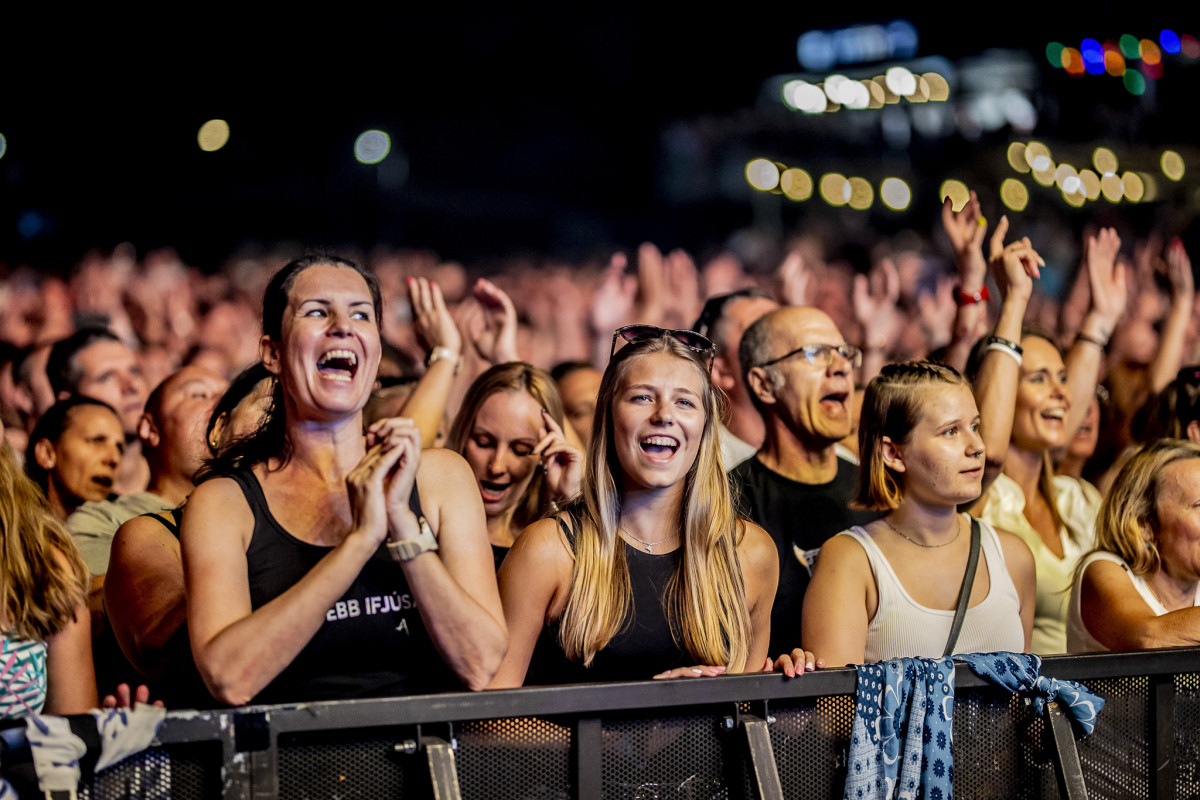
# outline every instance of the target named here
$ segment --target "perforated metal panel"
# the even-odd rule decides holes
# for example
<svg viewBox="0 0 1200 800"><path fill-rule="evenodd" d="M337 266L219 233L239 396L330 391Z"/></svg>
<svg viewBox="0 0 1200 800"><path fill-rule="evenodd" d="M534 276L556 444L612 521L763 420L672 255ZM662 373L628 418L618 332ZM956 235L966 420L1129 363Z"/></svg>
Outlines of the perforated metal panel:
<svg viewBox="0 0 1200 800"><path fill-rule="evenodd" d="M847 748L853 721L854 697L846 696L824 697L785 706L776 702L770 706L771 716L775 721L770 728L772 745L784 795L790 799L803 800L841 797L845 778Z"/></svg>
<svg viewBox="0 0 1200 800"><path fill-rule="evenodd" d="M717 726L718 715L615 719L605 720L603 726L603 779L605 800L727 800L741 792L731 794L727 782L724 748L736 734L722 734Z"/></svg>
<svg viewBox="0 0 1200 800"><path fill-rule="evenodd" d="M1176 701L1175 705L1176 789L1176 798L1200 798L1200 674L1175 675Z"/></svg>
<svg viewBox="0 0 1200 800"><path fill-rule="evenodd" d="M496 797L517 800L565 800L572 796L570 781L570 728L537 718L513 718L459 724L455 727L456 759L461 793L465 800L491 800Z"/></svg>
<svg viewBox="0 0 1200 800"><path fill-rule="evenodd" d="M221 748L213 742L199 745L177 745L170 748L153 748L128 759L96 775L91 782L81 785L79 795L84 800L124 800L129 797L144 800L161 800L168 798L183 800L205 800L220 796Z"/></svg>
<svg viewBox="0 0 1200 800"><path fill-rule="evenodd" d="M396 749L403 738L377 736L356 740L357 732L343 735L345 741L280 742L278 764L280 797L290 800L376 800L380 798L404 796L407 769L421 768L424 762L418 754L404 754Z"/></svg>
<svg viewBox="0 0 1200 800"><path fill-rule="evenodd" d="M1105 699L1107 705L1100 714L1095 732L1078 745L1085 780L1091 797L1138 800L1150 797L1149 776L1151 739L1149 705L1149 680L1145 677L1095 680L1085 682L1090 689Z"/></svg>

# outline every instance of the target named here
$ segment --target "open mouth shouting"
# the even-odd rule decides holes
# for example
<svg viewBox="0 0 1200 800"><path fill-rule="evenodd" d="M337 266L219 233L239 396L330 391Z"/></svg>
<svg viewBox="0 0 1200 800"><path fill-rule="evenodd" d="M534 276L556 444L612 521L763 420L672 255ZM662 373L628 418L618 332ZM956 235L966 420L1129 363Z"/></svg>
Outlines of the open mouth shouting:
<svg viewBox="0 0 1200 800"><path fill-rule="evenodd" d="M847 391L830 392L822 397L820 403L822 408L828 413L841 415L847 413L847 402L850 395Z"/></svg>
<svg viewBox="0 0 1200 800"><path fill-rule="evenodd" d="M653 435L642 439L639 444L642 450L654 460L669 460L679 448L679 441L675 437L664 435Z"/></svg>
<svg viewBox="0 0 1200 800"><path fill-rule="evenodd" d="M351 382L357 373L358 367L358 357L353 351L346 349L334 349L323 354L318 361L317 367L322 378L330 380L345 382Z"/></svg>
<svg viewBox="0 0 1200 800"><path fill-rule="evenodd" d="M1040 414L1041 418L1057 425L1061 425L1065 423L1066 410L1063 408L1052 408L1044 411Z"/></svg>
<svg viewBox="0 0 1200 800"><path fill-rule="evenodd" d="M480 479L479 484L482 498L485 504L497 503L504 499L506 493L512 485L512 481L504 482L498 482Z"/></svg>

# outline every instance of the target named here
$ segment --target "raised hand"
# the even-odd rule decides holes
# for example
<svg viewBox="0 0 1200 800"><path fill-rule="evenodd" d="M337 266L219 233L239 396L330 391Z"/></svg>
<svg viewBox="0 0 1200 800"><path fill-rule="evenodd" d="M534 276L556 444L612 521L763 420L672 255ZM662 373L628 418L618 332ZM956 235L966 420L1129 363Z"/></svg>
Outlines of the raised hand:
<svg viewBox="0 0 1200 800"><path fill-rule="evenodd" d="M1166 274L1170 286L1172 302L1185 302L1190 304L1194 297L1194 278L1191 261L1180 239L1176 237L1171 242L1165 253Z"/></svg>
<svg viewBox="0 0 1200 800"><path fill-rule="evenodd" d="M393 534L394 539L413 538L419 534L417 522L408 505L408 498L411 491L420 454L420 436L411 420L400 418L378 420L368 430L366 440L367 449L362 459L345 478L352 508L354 531L376 546L388 538L390 529L396 525L399 535Z"/></svg>
<svg viewBox="0 0 1200 800"><path fill-rule="evenodd" d="M882 259L873 270L875 282L865 275L855 276L853 295L853 305L856 319L863 328L863 349L882 349L898 329L899 319L897 304L900 292L899 274L891 259Z"/></svg>
<svg viewBox="0 0 1200 800"><path fill-rule="evenodd" d="M810 290L813 276L811 270L807 269L801 252L793 250L788 254L776 272L780 295L784 304L792 306L809 306Z"/></svg>
<svg viewBox="0 0 1200 800"><path fill-rule="evenodd" d="M445 303L441 289L437 283L422 277L409 277L407 281L408 294L412 310L412 322L417 338L428 353L437 348L445 348L458 354L462 351L462 336Z"/></svg>
<svg viewBox="0 0 1200 800"><path fill-rule="evenodd" d="M936 291L922 291L916 299L922 327L930 341L932 347L936 347L949 341L952 337L954 322L958 309L954 296L954 291L959 281L952 276L943 275L938 278Z"/></svg>
<svg viewBox="0 0 1200 800"><path fill-rule="evenodd" d="M1117 261L1121 240L1114 228L1103 228L1097 235L1088 237L1085 243L1085 261L1091 292L1091 302L1088 316L1093 317L1101 329L1092 335L1098 335L1106 341L1112 334L1117 322L1123 313L1128 298L1125 266Z"/></svg>
<svg viewBox="0 0 1200 800"><path fill-rule="evenodd" d="M610 335L617 327L634 322L634 312L638 286L638 278L626 274L627 258L623 253L614 253L602 280L593 295L590 316L592 329L600 335Z"/></svg>
<svg viewBox="0 0 1200 800"><path fill-rule="evenodd" d="M540 459L544 472L546 485L553 501L566 500L576 496L579 492L585 456L584 452L568 443L562 429L547 411L541 410L543 426L539 432L540 438L532 453Z"/></svg>
<svg viewBox="0 0 1200 800"><path fill-rule="evenodd" d="M519 360L516 343L517 337L517 316L515 307L507 294L490 281L480 278L473 287L472 294L482 313L472 317L472 325L468 329L468 335L477 354L491 365Z"/></svg>
<svg viewBox="0 0 1200 800"><path fill-rule="evenodd" d="M663 326L669 328L689 328L699 315L703 304L700 293L700 280L694 261L686 251L675 249L663 261L664 294L660 319Z"/></svg>
<svg viewBox="0 0 1200 800"><path fill-rule="evenodd" d="M1008 216L1002 216L991 238L989 265L1002 297L1013 297L1027 302L1032 295L1033 279L1040 278L1040 269L1046 263L1033 247L1027 236L1006 245L1004 241L1009 228Z"/></svg>
<svg viewBox="0 0 1200 800"><path fill-rule="evenodd" d="M971 191L969 200L960 211L955 212L950 197L945 198L942 209L942 221L953 248L960 279L960 289L965 292L976 292L983 286L987 272L987 262L984 258L982 246L987 233L987 223L981 212L980 206L975 192Z"/></svg>

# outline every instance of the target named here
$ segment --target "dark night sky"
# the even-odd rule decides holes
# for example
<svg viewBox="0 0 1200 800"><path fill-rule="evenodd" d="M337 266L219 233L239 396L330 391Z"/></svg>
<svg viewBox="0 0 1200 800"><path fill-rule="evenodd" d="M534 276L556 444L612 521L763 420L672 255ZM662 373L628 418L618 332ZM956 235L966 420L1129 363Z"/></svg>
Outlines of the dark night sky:
<svg viewBox="0 0 1200 800"><path fill-rule="evenodd" d="M196 19L75 19L65 32L59 19L31 21L4 56L0 128L9 146L0 163L0 260L64 267L89 247L131 240L141 250L172 243L191 261L211 266L246 241L423 245L460 258L528 249L544 252L654 237L696 246L750 221L750 210L735 203L697 210L691 226L678 209L665 208L658 175L662 129L676 120L731 119L752 109L764 78L796 70L795 40L804 30L895 18L896 14L797 4L788 12L741 5L712 14L607 7L597 12L464 9L363 11L325 9L321 16L245 20L223 10L180 9ZM1057 13L1039 21L1011 10L998 19L946 17L928 10L909 16L921 34L920 55L968 56L989 47L1026 48L1040 57L1046 41L1156 33L1156 21L1118 20L1100 5L1088 21ZM409 158L406 180L390 187L377 168L357 164L350 155L355 135L369 127L385 128ZM231 143L217 153L202 153L194 142L199 125L213 116L230 121ZM1093 131L1085 127L1068 135L1086 139Z"/></svg>

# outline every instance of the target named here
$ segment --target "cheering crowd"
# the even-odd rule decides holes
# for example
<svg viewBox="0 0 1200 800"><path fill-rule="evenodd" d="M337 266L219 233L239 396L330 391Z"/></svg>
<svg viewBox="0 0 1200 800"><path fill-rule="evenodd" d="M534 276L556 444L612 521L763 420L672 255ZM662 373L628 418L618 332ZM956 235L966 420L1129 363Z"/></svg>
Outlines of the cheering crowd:
<svg viewBox="0 0 1200 800"><path fill-rule="evenodd" d="M935 246L909 237L832 250L815 235L798 235L756 260L721 251L701 261L648 244L592 264L508 262L474 270L418 252L377 252L356 261L334 253L238 260L209 276L162 250L139 259L129 246L87 256L64 280L13 269L0 282L0 538L0 717L85 711L98 703L160 700L173 709L615 680L701 678L727 673L803 671L903 657L1007 650L1052 654L1174 646L1200 643L1200 366L1193 270L1182 242L1088 228L1078 246L1078 268L1048 263L1041 253L1071 251L1070 243L1032 241L1005 217L989 224L974 196L957 212L947 200ZM1050 268L1072 274L1061 300L1039 286Z"/></svg>

